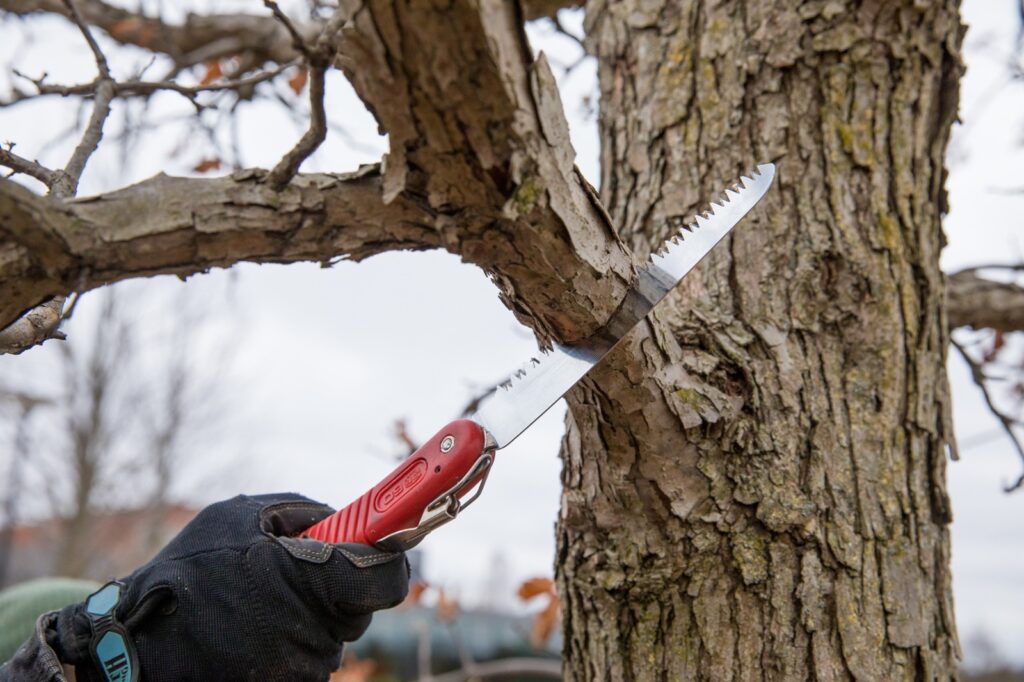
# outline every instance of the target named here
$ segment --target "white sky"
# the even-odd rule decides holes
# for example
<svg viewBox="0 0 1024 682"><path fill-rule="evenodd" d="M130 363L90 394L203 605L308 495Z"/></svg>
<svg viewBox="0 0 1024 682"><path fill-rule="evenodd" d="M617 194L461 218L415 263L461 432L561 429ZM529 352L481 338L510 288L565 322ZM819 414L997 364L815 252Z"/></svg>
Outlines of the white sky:
<svg viewBox="0 0 1024 682"><path fill-rule="evenodd" d="M170 277L121 285L165 300L183 287L192 298L222 306L215 328L240 340L223 386L236 404L224 420L224 435L215 451L198 453L178 491L196 503L237 493L294 490L341 507L391 470L397 448L389 432L395 419L406 418L415 437L424 440L460 411L477 390L507 375L536 349L531 337L499 302L494 288L480 271L440 252L422 254L387 254L360 264L343 263L327 270L311 265L268 266L246 265L190 279L187 286ZM956 132L949 186L952 210L946 221L949 243L942 260L947 271L973 264L1021 260L1024 248L1018 229L1024 201L1001 190L1024 185L1024 87L1006 88L1004 62L1019 24L1013 0L965 0L967 75L962 84L961 117L967 123ZM503 555L511 582L552 572L560 466L557 458L564 408L562 402L500 455L484 496L463 518L432 535L424 545L427 578L447 585L470 601L481 599L495 555ZM1020 663L1024 658L1024 494L1003 495L1000 486L1016 477L1021 465L1004 439L966 448L948 470L955 511L953 570L959 626L964 639L983 629ZM178 123L142 141L128 164L111 144L94 157L82 182L82 195L110 189L163 171L183 175L211 149L197 134L187 137ZM22 42L19 22L0 24L0 64L11 63L32 75L48 72L53 83L85 82L94 74L91 56L78 35L59 20L31 21L34 40ZM345 81L336 72L328 82L328 110L358 145L334 133L303 169L343 171L378 159L387 143ZM75 138L51 141L79 111L70 101L52 100L0 110L0 139L18 142L18 152L58 166L67 158ZM246 106L240 112L243 165L269 167L290 147L303 129L279 107ZM597 90L594 64L588 60L561 86L581 169L597 184L597 122L585 113L582 97ZM967 444L998 429L958 359L951 360L957 434ZM53 342L16 358L0 357L0 382L27 380L42 386L56 355ZM573 43L534 26L530 38L556 61L572 62L576 55ZM190 105L173 95L159 95L151 105L161 118L187 114ZM85 296L69 329L73 341L96 313L96 296ZM198 359L212 370L223 368L219 357ZM122 107L111 120L112 132L121 126ZM0 90L6 90L11 74L0 72ZM245 463L225 471L224 461Z"/></svg>

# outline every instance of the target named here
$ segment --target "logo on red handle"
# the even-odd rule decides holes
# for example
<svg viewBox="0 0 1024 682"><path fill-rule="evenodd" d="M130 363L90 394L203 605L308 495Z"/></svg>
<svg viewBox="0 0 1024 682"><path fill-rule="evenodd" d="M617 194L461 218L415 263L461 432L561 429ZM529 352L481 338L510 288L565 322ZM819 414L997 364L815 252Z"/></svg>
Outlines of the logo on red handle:
<svg viewBox="0 0 1024 682"><path fill-rule="evenodd" d="M419 483L425 477L427 466L426 461L421 458L410 464L406 471L402 472L396 479L379 493L374 502L374 507L378 513L382 513L393 506Z"/></svg>

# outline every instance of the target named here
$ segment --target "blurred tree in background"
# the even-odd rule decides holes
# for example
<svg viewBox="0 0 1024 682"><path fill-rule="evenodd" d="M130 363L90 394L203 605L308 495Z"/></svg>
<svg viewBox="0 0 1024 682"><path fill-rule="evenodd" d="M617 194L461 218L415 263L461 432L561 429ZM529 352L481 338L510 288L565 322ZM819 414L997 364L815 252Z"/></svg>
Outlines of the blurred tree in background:
<svg viewBox="0 0 1024 682"><path fill-rule="evenodd" d="M0 584L47 574L104 579L113 574L122 574L151 557L191 516L191 511L174 504L173 491L193 455L216 448L222 399L218 385L219 373L196 369L198 355L224 356L224 348L200 344L201 315L182 296L157 319L137 314L148 306L140 297L108 290L98 293L90 320L76 320L65 328L75 341L60 344L59 367L34 367L33 374L6 378L0 392L11 408L4 413L13 427L2 502L4 513L0 542Z"/></svg>

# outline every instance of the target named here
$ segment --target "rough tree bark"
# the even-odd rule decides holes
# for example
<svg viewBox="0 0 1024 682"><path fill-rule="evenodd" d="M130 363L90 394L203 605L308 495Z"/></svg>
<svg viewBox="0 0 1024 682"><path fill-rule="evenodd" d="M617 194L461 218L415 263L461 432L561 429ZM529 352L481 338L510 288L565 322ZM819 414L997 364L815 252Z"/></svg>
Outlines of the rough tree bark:
<svg viewBox="0 0 1024 682"><path fill-rule="evenodd" d="M354 176L299 176L279 195L253 174L213 180L158 179L93 200L50 201L0 185L0 282L11 295L0 309L0 325L48 296L160 271L183 274L242 260L321 260L397 248L443 247L488 270L510 308L545 341L583 338L607 320L650 248L740 173L763 161L779 162L777 185L752 217L570 397L556 568L565 605L566 674L578 680L945 679L955 678L957 646L951 601L945 459L953 444L946 379L945 281L938 267L946 140L956 108L961 28L955 1L896 0L787 2L656 0L587 3L588 41L600 64L603 178L600 199L575 169L557 90L545 59L533 60L522 31L523 7L503 0L344 2L338 62L389 137L390 151L381 166ZM46 9L50 0L0 0L0 8ZM143 202L146 219L123 221Z"/></svg>
<svg viewBox="0 0 1024 682"><path fill-rule="evenodd" d="M917 3L895 2L588 2L588 41L600 61L603 198L624 241L641 253L664 236L665 224L697 207L697 201L754 160L778 160L779 177L762 210L677 291L675 308L658 310L652 325L636 334L615 367L602 367L591 384L571 394L556 564L565 607L566 664L573 679L758 680L954 680L958 647L952 606L945 462L953 442L945 366L947 342L943 279L938 262L944 194L943 154L957 105L961 29L956 2Z"/></svg>

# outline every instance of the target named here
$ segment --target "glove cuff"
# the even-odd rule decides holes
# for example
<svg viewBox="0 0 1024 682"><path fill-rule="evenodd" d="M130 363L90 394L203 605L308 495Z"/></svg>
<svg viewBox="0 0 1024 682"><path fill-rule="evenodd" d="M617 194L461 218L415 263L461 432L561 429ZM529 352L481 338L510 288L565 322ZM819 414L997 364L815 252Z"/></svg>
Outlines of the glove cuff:
<svg viewBox="0 0 1024 682"><path fill-rule="evenodd" d="M139 665L135 648L127 631L116 617L116 610L124 589L123 583L113 581L103 586L83 603L65 607L58 615L56 627L58 641L54 643L56 652L61 661L82 668L91 668L88 679L97 679L109 682L137 682L139 678Z"/></svg>
<svg viewBox="0 0 1024 682"><path fill-rule="evenodd" d="M59 611L53 627L53 635L48 642L62 663L76 666L90 663L89 645L91 638L91 629L88 617L84 614L84 602L67 606Z"/></svg>

